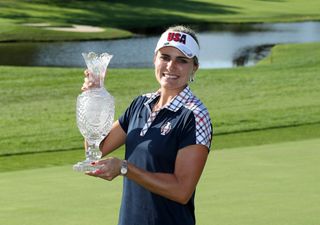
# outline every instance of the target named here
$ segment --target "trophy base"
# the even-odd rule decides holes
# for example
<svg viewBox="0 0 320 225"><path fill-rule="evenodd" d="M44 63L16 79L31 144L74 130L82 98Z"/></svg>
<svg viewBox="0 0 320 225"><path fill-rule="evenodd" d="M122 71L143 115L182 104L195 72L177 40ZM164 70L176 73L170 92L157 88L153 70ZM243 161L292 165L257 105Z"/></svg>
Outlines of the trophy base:
<svg viewBox="0 0 320 225"><path fill-rule="evenodd" d="M84 161L82 162L78 162L77 164L73 165L73 170L79 172L91 172L101 168L102 167L101 165L95 166L92 165L90 161Z"/></svg>

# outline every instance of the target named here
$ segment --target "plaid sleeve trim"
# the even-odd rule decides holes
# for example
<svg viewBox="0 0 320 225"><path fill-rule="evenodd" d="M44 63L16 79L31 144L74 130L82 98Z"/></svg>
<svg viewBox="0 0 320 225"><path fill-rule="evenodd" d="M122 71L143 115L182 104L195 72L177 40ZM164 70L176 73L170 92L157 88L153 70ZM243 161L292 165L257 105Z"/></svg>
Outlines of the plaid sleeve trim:
<svg viewBox="0 0 320 225"><path fill-rule="evenodd" d="M205 107L201 102L200 100L195 97L194 97L184 106L193 112L195 118L196 126L196 144L201 144L206 146L210 149L212 138L212 125L209 113L207 109Z"/></svg>

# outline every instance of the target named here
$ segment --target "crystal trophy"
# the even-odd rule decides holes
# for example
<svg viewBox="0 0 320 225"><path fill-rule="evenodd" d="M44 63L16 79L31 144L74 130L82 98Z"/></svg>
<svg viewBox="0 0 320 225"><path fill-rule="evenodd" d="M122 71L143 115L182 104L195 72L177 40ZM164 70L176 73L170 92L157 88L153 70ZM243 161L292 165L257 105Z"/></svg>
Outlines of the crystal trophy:
<svg viewBox="0 0 320 225"><path fill-rule="evenodd" d="M77 125L80 131L80 132L87 142L87 148L85 154L86 158L85 160L74 165L73 170L81 172L93 171L99 168L99 166L93 166L91 163L100 159L102 155L99 149L99 144L110 131L113 123L115 107L113 95L112 97L104 87L104 80L108 64L113 56L106 53L99 55L93 52L83 53L82 54L88 69L90 71L88 79L91 84L92 84L89 89L83 92L77 97L76 114Z"/></svg>

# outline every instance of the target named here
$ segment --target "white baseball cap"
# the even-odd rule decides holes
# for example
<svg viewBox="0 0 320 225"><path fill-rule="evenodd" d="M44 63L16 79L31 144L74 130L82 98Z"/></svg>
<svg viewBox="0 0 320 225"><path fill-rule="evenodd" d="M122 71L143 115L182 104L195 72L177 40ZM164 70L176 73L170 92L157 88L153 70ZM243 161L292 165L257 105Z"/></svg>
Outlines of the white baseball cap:
<svg viewBox="0 0 320 225"><path fill-rule="evenodd" d="M199 60L199 54L200 50L199 46L195 40L192 36L186 33L181 32L171 31L170 30L163 33L160 38L155 49L155 53L160 49L164 47L168 47L169 46L174 47L180 50L185 56L189 58L193 58L195 55Z"/></svg>

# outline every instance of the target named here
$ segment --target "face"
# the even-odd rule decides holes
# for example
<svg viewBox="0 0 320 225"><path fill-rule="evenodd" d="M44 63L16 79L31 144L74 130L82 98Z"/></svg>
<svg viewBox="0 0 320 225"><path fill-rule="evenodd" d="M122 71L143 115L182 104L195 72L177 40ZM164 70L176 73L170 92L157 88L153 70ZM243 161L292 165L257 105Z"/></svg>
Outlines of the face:
<svg viewBox="0 0 320 225"><path fill-rule="evenodd" d="M194 76L195 71L199 68L196 65L195 67L193 59L187 58L181 51L174 47L164 47L159 49L155 56L154 60L155 68L155 72L156 78L159 83L161 87L167 90L174 91L177 93L181 92L186 86L190 78L190 76Z"/></svg>

